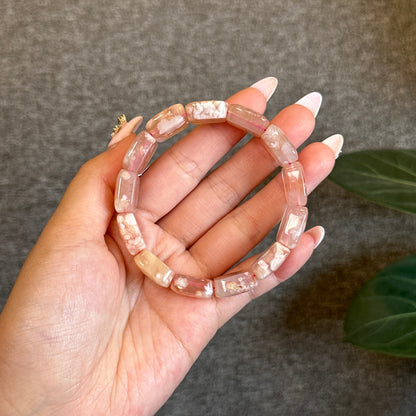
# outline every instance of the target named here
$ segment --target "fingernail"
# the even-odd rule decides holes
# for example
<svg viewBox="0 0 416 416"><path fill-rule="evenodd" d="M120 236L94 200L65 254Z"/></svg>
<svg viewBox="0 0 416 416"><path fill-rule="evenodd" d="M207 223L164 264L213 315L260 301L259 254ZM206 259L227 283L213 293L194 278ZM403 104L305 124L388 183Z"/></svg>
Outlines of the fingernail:
<svg viewBox="0 0 416 416"><path fill-rule="evenodd" d="M128 136L133 132L137 131L138 128L142 122L143 118L144 117L138 116L127 122L114 136L113 136L108 145L109 148L112 147L119 142Z"/></svg>
<svg viewBox="0 0 416 416"><path fill-rule="evenodd" d="M321 106L322 100L322 95L318 92L311 92L300 99L295 103L301 105L302 105L310 110L316 119L317 115Z"/></svg>
<svg viewBox="0 0 416 416"><path fill-rule="evenodd" d="M325 234L325 229L321 226L317 226L308 230L308 234L312 236L314 240L314 249L316 249L320 244L324 238Z"/></svg>
<svg viewBox="0 0 416 416"><path fill-rule="evenodd" d="M344 141L343 136L339 134L335 134L322 141L322 143L328 146L333 152L335 156L335 159L337 159L340 153L343 146Z"/></svg>
<svg viewBox="0 0 416 416"><path fill-rule="evenodd" d="M266 101L270 101L269 100L275 91L278 84L278 80L274 77L267 77L251 85L252 88L256 88L258 90L263 94L266 99Z"/></svg>
<svg viewBox="0 0 416 416"><path fill-rule="evenodd" d="M135 133L136 133L138 129L142 123L143 119L143 117L139 116L139 119L135 126L133 127L132 132Z"/></svg>

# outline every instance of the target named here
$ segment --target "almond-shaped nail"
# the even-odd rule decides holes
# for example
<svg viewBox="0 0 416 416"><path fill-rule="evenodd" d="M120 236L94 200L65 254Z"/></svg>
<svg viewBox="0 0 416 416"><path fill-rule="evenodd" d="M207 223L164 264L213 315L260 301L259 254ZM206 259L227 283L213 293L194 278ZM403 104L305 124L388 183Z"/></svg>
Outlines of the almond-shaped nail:
<svg viewBox="0 0 416 416"><path fill-rule="evenodd" d="M278 80L274 77L267 77L251 85L252 88L256 88L258 90L263 94L266 99L266 101L270 101L269 100L275 91L277 87L278 83Z"/></svg>
<svg viewBox="0 0 416 416"><path fill-rule="evenodd" d="M322 141L322 143L328 146L333 152L335 156L335 159L337 159L342 149L344 141L343 136L339 134L335 134Z"/></svg>
<svg viewBox="0 0 416 416"><path fill-rule="evenodd" d="M137 116L122 126L122 128L113 136L108 145L108 147L112 147L119 142L125 138L131 133L137 131L138 127L139 127L143 120L143 116Z"/></svg>
<svg viewBox="0 0 416 416"><path fill-rule="evenodd" d="M317 115L321 106L322 100L322 95L318 92L311 92L300 99L295 103L301 105L302 105L310 110L316 119Z"/></svg>
<svg viewBox="0 0 416 416"><path fill-rule="evenodd" d="M322 241L324 239L325 233L325 229L321 226L316 226L307 231L308 234L311 235L314 240L314 249L316 249Z"/></svg>
<svg viewBox="0 0 416 416"><path fill-rule="evenodd" d="M143 118L142 116L139 116L139 119L134 127L133 126L132 132L136 134L137 131L141 124L142 124Z"/></svg>

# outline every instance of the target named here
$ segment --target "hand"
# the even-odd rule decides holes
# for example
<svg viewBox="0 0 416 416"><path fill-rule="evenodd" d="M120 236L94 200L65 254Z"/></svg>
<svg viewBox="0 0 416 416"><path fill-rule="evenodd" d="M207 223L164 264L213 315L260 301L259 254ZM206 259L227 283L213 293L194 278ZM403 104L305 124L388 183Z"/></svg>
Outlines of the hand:
<svg viewBox="0 0 416 416"><path fill-rule="evenodd" d="M123 130L124 139L83 166L70 184L61 202L26 261L0 318L0 414L119 415L152 415L167 399L183 378L204 347L220 327L254 297L261 295L292 275L307 261L322 236L320 229L315 228L305 233L282 267L272 276L262 281L254 291L229 298L204 300L184 297L158 286L140 274L131 256L126 251L115 225L113 204L114 184L125 153L134 137L130 122ZM279 174L250 199L238 206L245 196L275 169L276 165L258 138L254 138L226 162L204 179L205 173L245 135L242 131L225 123L197 127L160 157L142 176L139 207L136 213L147 247L175 271L198 277L214 277L226 272L263 238L281 218L285 200ZM312 191L331 171L335 157L331 148L320 142L306 147L298 156L304 167L308 192ZM308 138L314 127L314 116L306 106L295 104L283 109L272 122L282 128L297 147ZM227 100L263 112L267 104L263 85L241 91ZM249 259L237 268L248 268Z"/></svg>

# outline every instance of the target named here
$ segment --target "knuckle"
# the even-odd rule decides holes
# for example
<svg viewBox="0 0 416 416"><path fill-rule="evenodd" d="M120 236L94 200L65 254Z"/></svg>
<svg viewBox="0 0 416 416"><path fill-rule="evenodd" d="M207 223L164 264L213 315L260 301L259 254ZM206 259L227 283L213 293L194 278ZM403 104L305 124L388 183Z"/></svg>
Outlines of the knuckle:
<svg viewBox="0 0 416 416"><path fill-rule="evenodd" d="M263 237L263 231L261 225L261 220L252 215L242 206L240 206L239 209L235 210L231 216L230 215L230 220L233 227L237 232L239 236L239 238L245 240L246 243L253 246L259 242Z"/></svg>
<svg viewBox="0 0 416 416"><path fill-rule="evenodd" d="M178 171L182 179L189 180L193 183L198 183L203 175L203 173L197 162L185 154L176 149L173 147L167 151L167 154L170 158Z"/></svg>
<svg viewBox="0 0 416 416"><path fill-rule="evenodd" d="M212 175L207 178L208 184L215 197L224 205L231 207L236 205L241 199L239 192L229 183L217 175Z"/></svg>

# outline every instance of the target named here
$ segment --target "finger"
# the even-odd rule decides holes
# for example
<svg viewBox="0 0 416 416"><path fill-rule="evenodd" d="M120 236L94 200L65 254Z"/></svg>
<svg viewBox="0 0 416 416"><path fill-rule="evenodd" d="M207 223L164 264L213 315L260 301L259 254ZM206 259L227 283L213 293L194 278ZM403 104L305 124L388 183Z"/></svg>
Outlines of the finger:
<svg viewBox="0 0 416 416"><path fill-rule="evenodd" d="M254 196L227 215L213 227L188 250L208 276L216 276L226 271L261 241L270 230L275 226L282 216L286 201L280 173ZM299 155L299 159L304 168L306 186L309 193L329 174L333 167L335 158L333 151L326 145L322 143L313 143L304 149Z"/></svg>
<svg viewBox="0 0 416 416"><path fill-rule="evenodd" d="M158 159L152 164L141 180L141 198L138 207L150 214L151 219L155 222L172 210L188 193L192 191L211 168L218 161L244 136L245 132L226 123L200 125L170 148ZM246 106L258 112L263 113L266 107L266 95L256 87L250 87L237 93L228 99L227 103L238 103ZM271 86L273 90L276 86L275 82Z"/></svg>
<svg viewBox="0 0 416 416"><path fill-rule="evenodd" d="M68 239L72 241L80 238L85 239L85 230L88 230L88 235L91 240L104 236L114 212L114 185L121 166L123 157L135 135L131 132L136 127L143 117L135 117L126 124L117 134L118 143L99 155L85 163L80 169L69 185L56 211L49 222L45 231L53 229L53 233L42 233L52 237L56 243L64 245L68 243Z"/></svg>
<svg viewBox="0 0 416 416"><path fill-rule="evenodd" d="M158 223L166 231L181 241L184 246L188 247L199 238L221 218L225 215L239 203L259 184L276 169L276 163L259 138L253 138L229 160L212 173L172 211ZM280 127L296 147L303 143L311 134L315 124L315 120L311 111L302 105L293 105L283 109L271 122Z"/></svg>
<svg viewBox="0 0 416 416"><path fill-rule="evenodd" d="M259 281L258 286L251 292L244 293L240 295L232 297L219 299L216 298L217 306L216 310L217 312L218 328L220 327L253 299L258 297L272 289L282 282L293 276L307 261L311 256L314 250L319 244L323 237L321 233L315 231L319 227L316 227L304 233L301 237L297 246L292 251L281 267L277 271L267 278ZM257 256L254 256L241 264L238 268L240 270L247 269Z"/></svg>

